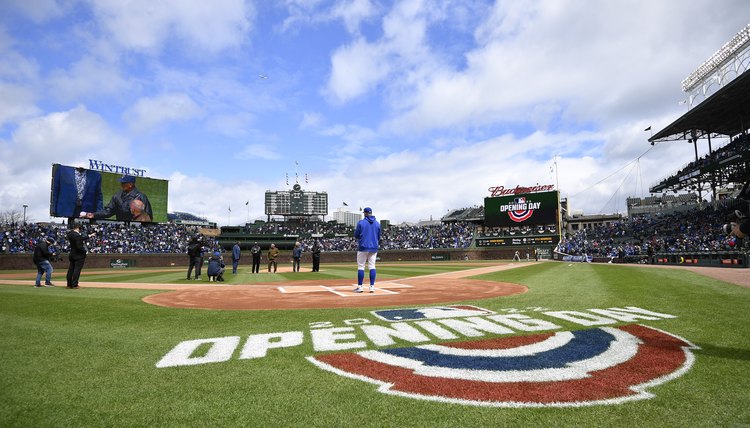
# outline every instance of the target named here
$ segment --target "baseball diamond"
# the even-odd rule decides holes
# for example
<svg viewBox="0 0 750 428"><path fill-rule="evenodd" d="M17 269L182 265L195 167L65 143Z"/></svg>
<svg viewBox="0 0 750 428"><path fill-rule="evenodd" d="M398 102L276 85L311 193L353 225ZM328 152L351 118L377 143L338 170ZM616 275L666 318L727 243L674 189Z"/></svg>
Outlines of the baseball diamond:
<svg viewBox="0 0 750 428"><path fill-rule="evenodd" d="M744 0L512 1L336 0L132 0L128 1L12 0L0 2L0 326L0 427L355 427L721 427L750 428L750 1Z"/></svg>

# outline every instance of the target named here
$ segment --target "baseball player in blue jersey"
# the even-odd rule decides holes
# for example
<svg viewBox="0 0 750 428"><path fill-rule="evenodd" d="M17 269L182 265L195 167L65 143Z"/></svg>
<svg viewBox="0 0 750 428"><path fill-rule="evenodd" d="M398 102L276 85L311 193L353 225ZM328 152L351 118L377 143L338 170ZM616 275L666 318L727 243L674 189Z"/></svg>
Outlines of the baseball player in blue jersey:
<svg viewBox="0 0 750 428"><path fill-rule="evenodd" d="M358 266L358 287L353 291L359 293L363 292L362 286L364 278L364 273L365 265L367 262L369 269L370 293L374 293L374 287L376 276L376 260L381 232L380 224L372 214L372 209L368 207L363 210L364 214L364 218L358 222L353 236L358 240L357 262Z"/></svg>

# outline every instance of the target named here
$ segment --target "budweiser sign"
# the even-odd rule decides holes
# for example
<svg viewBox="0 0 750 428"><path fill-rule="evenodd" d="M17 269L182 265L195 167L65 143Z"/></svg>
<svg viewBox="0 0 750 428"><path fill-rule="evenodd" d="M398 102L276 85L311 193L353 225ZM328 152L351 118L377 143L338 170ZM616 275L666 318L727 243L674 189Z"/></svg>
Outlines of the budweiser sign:
<svg viewBox="0 0 750 428"><path fill-rule="evenodd" d="M550 191L554 190L554 185L536 185L528 187L517 186L514 188L505 188L504 186L490 187L488 190L492 197L511 195L532 193L539 192Z"/></svg>

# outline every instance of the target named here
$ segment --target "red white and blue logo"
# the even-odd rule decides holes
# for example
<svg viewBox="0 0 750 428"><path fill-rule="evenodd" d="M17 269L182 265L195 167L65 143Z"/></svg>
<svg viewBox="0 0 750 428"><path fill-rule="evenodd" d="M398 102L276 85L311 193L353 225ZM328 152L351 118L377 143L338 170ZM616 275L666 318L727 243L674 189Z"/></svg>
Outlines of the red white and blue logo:
<svg viewBox="0 0 750 428"><path fill-rule="evenodd" d="M534 211L527 202L525 197L516 197L512 205L513 209L509 210L508 214L511 220L515 222L523 222L529 219L533 215Z"/></svg>
<svg viewBox="0 0 750 428"><path fill-rule="evenodd" d="M687 340L657 329L641 325L627 325L618 327L604 327L582 330L417 346L313 356L307 358L319 367L337 374L379 385L378 390L383 393L419 399L470 405L504 407L569 407L614 404L654 397L648 389L676 378L687 372L694 362L692 350L698 348Z"/></svg>
<svg viewBox="0 0 750 428"><path fill-rule="evenodd" d="M397 322L417 320L428 320L476 316L490 315L495 313L494 311L470 305L448 305L446 306L440 306L413 308L407 308L380 310L372 311L373 315L382 320L392 322Z"/></svg>

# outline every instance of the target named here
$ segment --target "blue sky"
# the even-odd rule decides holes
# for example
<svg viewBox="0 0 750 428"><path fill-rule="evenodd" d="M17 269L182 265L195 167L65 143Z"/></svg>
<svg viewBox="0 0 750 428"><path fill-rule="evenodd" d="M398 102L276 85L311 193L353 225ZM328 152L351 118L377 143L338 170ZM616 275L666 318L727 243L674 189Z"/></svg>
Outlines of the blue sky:
<svg viewBox="0 0 750 428"><path fill-rule="evenodd" d="M245 201L250 201L250 219L263 217L263 192L287 188L286 173L293 185L296 170L303 188L328 192L331 213L347 201L351 209L371 205L377 217L399 222L442 217L449 209L482 204L489 187L556 183L550 167L558 155L560 189L573 208L590 214L625 210L624 197L636 195L694 158L692 147L684 143L657 145L626 178L629 169L580 194L648 149L648 125L656 131L685 112L679 82L747 24L750 4L743 0L651 1L391 1L359 0L214 1L6 0L0 4L0 207L5 212L29 204L28 216L36 221L47 221L51 163L88 167L88 159L147 169L148 176L170 180L169 210L195 212L221 224L246 222Z"/></svg>

